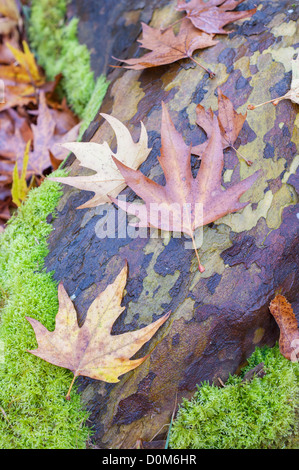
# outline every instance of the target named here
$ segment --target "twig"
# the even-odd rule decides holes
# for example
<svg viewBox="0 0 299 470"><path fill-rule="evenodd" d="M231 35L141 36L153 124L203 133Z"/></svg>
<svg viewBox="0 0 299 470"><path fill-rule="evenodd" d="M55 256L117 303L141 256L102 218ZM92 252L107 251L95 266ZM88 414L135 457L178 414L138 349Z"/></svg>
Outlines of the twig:
<svg viewBox="0 0 299 470"><path fill-rule="evenodd" d="M226 387L226 386L223 382L219 376L218 378L217 378L222 387Z"/></svg>
<svg viewBox="0 0 299 470"><path fill-rule="evenodd" d="M65 398L67 399L65 400L70 400L70 393L73 386L75 380L77 376L75 374L74 376L71 383L67 394Z"/></svg>
<svg viewBox="0 0 299 470"><path fill-rule="evenodd" d="M169 427L169 429L165 445L165 449L168 449L169 442L170 438L170 434L174 418L177 406L177 392L176 394L175 405L173 411L170 424Z"/></svg>

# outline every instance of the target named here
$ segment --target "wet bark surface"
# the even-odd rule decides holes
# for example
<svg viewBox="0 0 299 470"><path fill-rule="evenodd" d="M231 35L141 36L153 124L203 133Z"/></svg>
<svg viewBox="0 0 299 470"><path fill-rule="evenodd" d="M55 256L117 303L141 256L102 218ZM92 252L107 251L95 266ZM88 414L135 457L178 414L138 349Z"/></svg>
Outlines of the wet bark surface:
<svg viewBox="0 0 299 470"><path fill-rule="evenodd" d="M124 54L127 54L130 48L137 39L141 32L141 22L149 23L155 8L168 4L170 0L151 0L150 2L145 0L101 0L100 2L97 0L72 0L68 8L68 17L70 18L74 16L80 19L78 27L78 35L80 42L86 44L91 53L91 65L96 77L102 74L106 74L112 71L110 64L115 65L116 61L111 57L124 58Z"/></svg>
<svg viewBox="0 0 299 470"><path fill-rule="evenodd" d="M123 376L117 385L84 378L78 379L84 402L91 413L90 423L95 429L94 442L98 447L119 448L133 447L138 439L150 440L171 418L176 398L191 397L197 385L206 380L218 383L239 370L256 346L274 345L279 335L279 330L267 307L277 292L284 294L296 309L298 286L298 157L296 148L299 138L298 106L285 99L275 107L271 104L248 112L247 120L235 145L253 164L250 168L230 149L224 155L223 187L227 187L261 168L264 176L241 198L251 203L241 212L229 215L205 227L199 254L206 269L203 275L199 273L194 251L185 247L186 237L175 238L166 234L143 238L137 237L128 225L126 216L113 205L81 210L75 209L94 194L65 186L49 244L50 251L46 261L47 270L55 270L54 277L63 283L74 302L81 324L90 303L113 280L127 261L129 272L123 303L126 309L115 324L113 332L117 334L144 326L171 309L171 317L139 355L152 352L146 362L137 369ZM140 170L161 185L164 177L157 159L160 149L161 100L165 102L176 127L183 135L187 143L197 144L204 141L206 135L197 127L195 110L197 103L217 111L217 86L230 98L238 112L245 112L249 103L256 104L282 95L289 89L291 81L291 62L299 42L296 27L298 12L289 1L255 1L245 1L242 10L258 5L258 11L253 17L230 26L228 36L216 36L219 41L217 45L199 53L197 58L217 74L214 80L188 60L144 71L116 70L110 74L111 84L101 110L116 117L129 127L135 141L139 136L141 119L147 128L152 152ZM98 115L84 136L85 140L106 141L115 150L115 138L109 125ZM151 17L151 26L158 27L175 19L174 2L157 2L157 7ZM106 212L116 216L116 238L99 238ZM71 157L69 161L72 175L91 174ZM136 197L128 187L123 192L131 202ZM200 163L194 157L191 164L195 173ZM164 439L165 426L156 439ZM136 44L129 49L138 53Z"/></svg>

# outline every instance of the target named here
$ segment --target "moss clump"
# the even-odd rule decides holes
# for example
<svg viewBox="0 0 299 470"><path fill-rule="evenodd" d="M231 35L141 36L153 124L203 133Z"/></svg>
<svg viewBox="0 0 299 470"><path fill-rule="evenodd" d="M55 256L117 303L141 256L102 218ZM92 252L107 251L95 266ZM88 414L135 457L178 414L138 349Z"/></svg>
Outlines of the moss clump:
<svg viewBox="0 0 299 470"><path fill-rule="evenodd" d="M289 441L292 434L298 431L298 386L299 364L291 362L282 357L277 346L273 348L256 349L248 361L248 365L240 376L231 376L223 389L203 382L191 401L184 400L172 428L170 438L170 444L171 448L194 449L206 448L219 449L275 448L293 446ZM265 376L261 378L256 377L251 382L242 382L242 377L246 372L264 361Z"/></svg>
<svg viewBox="0 0 299 470"><path fill-rule="evenodd" d="M90 65L90 54L86 46L79 43L77 36L78 19L73 18L67 25L65 21L67 6L70 0L33 0L31 6L29 25L29 31L30 43L36 52L39 64L45 69L48 79L53 80L58 73L63 73L62 87L67 96L68 102L78 116L82 117L95 88L95 82L94 75ZM107 87L107 83L102 75L98 80L98 87L102 87L102 93L97 95L102 99L105 94ZM100 107L101 101L96 103L97 110Z"/></svg>
<svg viewBox="0 0 299 470"><path fill-rule="evenodd" d="M88 414L82 408L79 394L72 393L72 400L67 402L64 398L72 377L70 371L54 366L26 352L26 349L35 349L37 345L33 330L24 316L30 316L40 320L48 329L53 329L58 306L57 293L57 286L50 273L46 273L42 266L47 252L47 238L53 228L46 221L47 215L54 211L61 193L60 187L57 183L46 181L38 188L31 190L26 201L20 208L16 216L11 219L0 239L0 284L1 288L0 311L0 350L5 352L0 357L0 448L84 448L88 435L88 430L84 424ZM61 176L65 173L60 170L54 173Z"/></svg>

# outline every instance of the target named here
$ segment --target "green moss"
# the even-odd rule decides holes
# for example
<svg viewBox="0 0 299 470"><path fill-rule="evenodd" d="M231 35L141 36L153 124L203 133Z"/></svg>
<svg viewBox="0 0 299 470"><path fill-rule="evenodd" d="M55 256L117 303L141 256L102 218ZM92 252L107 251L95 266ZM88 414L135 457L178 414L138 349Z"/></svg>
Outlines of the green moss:
<svg viewBox="0 0 299 470"><path fill-rule="evenodd" d="M249 359L249 365L243 371L241 376L231 376L223 389L203 382L191 401L184 400L171 430L170 443L171 448L193 449L206 448L218 449L275 448L293 447L295 442L292 438L298 431L298 386L299 364L291 362L282 357L277 346L273 348L257 349ZM242 377L245 372L261 362L265 364L266 375L261 378L256 377L250 382L242 382Z"/></svg>
<svg viewBox="0 0 299 470"><path fill-rule="evenodd" d="M24 316L30 316L39 320L48 328L53 328L58 307L57 286L50 273L46 273L43 268L44 258L47 253L47 238L53 228L46 221L47 215L54 211L60 196L60 185L46 180L39 188L31 190L27 198L18 211L17 215L11 219L0 239L0 283L1 289L0 310L0 350L4 351L4 357L0 357L0 448L84 448L88 435L88 430L84 424L88 414L82 409L80 396L73 392L71 402L64 399L73 375L70 371L54 366L26 352L26 349L35 349L37 345L33 330ZM58 170L55 174L61 176L65 172Z"/></svg>
<svg viewBox="0 0 299 470"><path fill-rule="evenodd" d="M29 26L29 35L31 47L35 50L38 59L38 63L43 67L49 80L53 80L57 74L63 73L62 87L67 97L68 102L71 106L76 114L81 117L85 115L85 109L89 102L95 88L95 82L94 75L90 65L90 54L86 46L79 43L77 36L78 19L74 18L67 24L65 20L67 7L69 0L33 0L30 13ZM100 76L98 82L98 86L102 89L101 93L97 93L97 97L100 100L93 104L98 110L107 88L107 84L104 76Z"/></svg>
<svg viewBox="0 0 299 470"><path fill-rule="evenodd" d="M104 76L100 76L96 82L95 87L88 103L84 110L82 118L83 120L80 130L80 132L78 140L80 140L83 134L88 127L91 121L93 120L97 113L106 93L109 84L106 80Z"/></svg>

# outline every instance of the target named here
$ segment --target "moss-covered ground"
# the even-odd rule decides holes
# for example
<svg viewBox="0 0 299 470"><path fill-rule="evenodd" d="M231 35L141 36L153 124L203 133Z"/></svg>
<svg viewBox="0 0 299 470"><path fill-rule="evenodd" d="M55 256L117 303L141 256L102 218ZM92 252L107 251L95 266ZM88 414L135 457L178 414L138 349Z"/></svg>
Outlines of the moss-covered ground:
<svg viewBox="0 0 299 470"><path fill-rule="evenodd" d="M66 401L65 396L72 378L71 372L52 365L28 353L25 349L35 349L37 345L33 331L25 316L29 316L37 319L50 329L54 329L54 320L58 309L57 286L51 275L43 270L44 258L47 253L47 238L53 228L46 220L49 213L54 212L61 192L58 184L47 180L38 188L30 191L28 198L19 210L17 215L11 219L0 239L0 289L1 293L0 326L0 349L2 353L0 359L0 448L84 448L88 435L88 430L85 426L87 414L82 408L79 394L72 392L72 401ZM55 172L61 175L62 171Z"/></svg>
<svg viewBox="0 0 299 470"><path fill-rule="evenodd" d="M298 433L299 387L298 383L299 373L299 364L290 362L283 357L277 347L271 348L256 349L248 361L248 366L244 368L241 375L231 376L223 388L213 386L203 383L191 401L185 400L179 410L170 434L170 444L171 448L192 449L199 449L203 448L218 449L285 448L298 448ZM257 376L251 381L242 382L242 378L247 371L253 368L263 361L266 374L263 378Z"/></svg>

